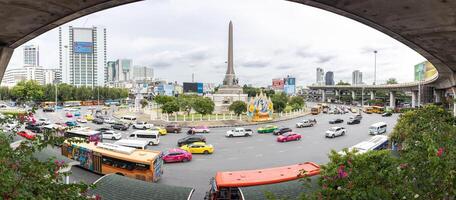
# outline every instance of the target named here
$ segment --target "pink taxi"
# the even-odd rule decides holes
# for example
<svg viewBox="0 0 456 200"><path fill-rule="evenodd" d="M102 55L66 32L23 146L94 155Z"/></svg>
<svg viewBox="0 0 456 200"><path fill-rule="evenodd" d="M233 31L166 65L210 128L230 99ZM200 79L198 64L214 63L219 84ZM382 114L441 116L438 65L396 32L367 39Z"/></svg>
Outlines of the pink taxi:
<svg viewBox="0 0 456 200"><path fill-rule="evenodd" d="M192 160L192 155L191 153L181 149L175 148L176 149L171 149L163 153L163 159L165 163L176 162L187 162L191 160Z"/></svg>
<svg viewBox="0 0 456 200"><path fill-rule="evenodd" d="M299 140L301 139L301 135L297 133L292 132L289 132L285 133L277 137L277 142L285 142Z"/></svg>

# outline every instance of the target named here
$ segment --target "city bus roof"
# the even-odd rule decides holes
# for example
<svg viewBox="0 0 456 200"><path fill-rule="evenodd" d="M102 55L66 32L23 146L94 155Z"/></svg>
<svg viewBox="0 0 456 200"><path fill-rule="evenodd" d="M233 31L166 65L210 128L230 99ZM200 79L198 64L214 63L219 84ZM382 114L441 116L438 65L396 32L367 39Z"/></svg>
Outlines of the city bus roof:
<svg viewBox="0 0 456 200"><path fill-rule="evenodd" d="M144 150L127 147L111 144L105 143L99 143L96 146L93 141L89 143L77 143L71 144L81 147L92 150L92 151L100 153L103 155L108 156L114 158L125 160L138 163L149 163L158 157L161 153L160 151ZM121 146L117 148L116 146Z"/></svg>
<svg viewBox="0 0 456 200"><path fill-rule="evenodd" d="M320 173L320 166L314 163L310 162L306 162L293 165L272 168L252 170L224 172L217 172L215 179L217 187L244 187L261 185L277 183L288 181L295 180L302 177L300 172L303 170L308 171L307 176L312 176L316 175Z"/></svg>

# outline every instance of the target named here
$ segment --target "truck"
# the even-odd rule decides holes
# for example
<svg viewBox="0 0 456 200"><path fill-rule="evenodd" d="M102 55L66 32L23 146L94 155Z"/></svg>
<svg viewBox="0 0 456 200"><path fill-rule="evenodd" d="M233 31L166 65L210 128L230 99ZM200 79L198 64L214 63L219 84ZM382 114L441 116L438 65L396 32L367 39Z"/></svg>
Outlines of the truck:
<svg viewBox="0 0 456 200"><path fill-rule="evenodd" d="M239 128L235 128L235 129L227 131L225 135L227 137L245 137L250 136L254 133L253 132L251 129Z"/></svg>
<svg viewBox="0 0 456 200"><path fill-rule="evenodd" d="M307 119L309 120L304 120L301 122L296 123L296 127L299 128L308 127L312 127L317 123L316 119Z"/></svg>
<svg viewBox="0 0 456 200"><path fill-rule="evenodd" d="M136 129L140 129L144 130L152 128L155 125L151 124L150 124L146 122L137 121L134 125L133 123L133 128Z"/></svg>

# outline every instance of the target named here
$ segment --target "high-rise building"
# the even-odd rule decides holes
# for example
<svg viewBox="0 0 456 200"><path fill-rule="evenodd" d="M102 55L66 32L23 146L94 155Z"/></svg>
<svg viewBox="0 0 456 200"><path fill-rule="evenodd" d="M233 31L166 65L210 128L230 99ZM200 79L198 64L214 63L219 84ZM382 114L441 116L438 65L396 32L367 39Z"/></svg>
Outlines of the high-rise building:
<svg viewBox="0 0 456 200"><path fill-rule="evenodd" d="M137 80L153 80L154 76L154 73L153 68L145 66L134 66L133 69L133 75L132 79L136 81Z"/></svg>
<svg viewBox="0 0 456 200"><path fill-rule="evenodd" d="M3 78L1 84L3 86L12 87L16 85L19 82L23 80L34 80L38 82L39 84L43 85L44 83L44 71L42 67L38 67L26 66L22 68L11 68L6 70Z"/></svg>
<svg viewBox="0 0 456 200"><path fill-rule="evenodd" d="M94 27L90 28L83 28L68 26L70 27L59 27L59 68L62 73L62 82L77 86L104 86L107 77L106 66L106 29Z"/></svg>
<svg viewBox="0 0 456 200"><path fill-rule="evenodd" d="M131 59L118 59L116 62L116 66L115 70L116 74L116 80L114 80L120 82L125 81L130 81L131 79L132 61Z"/></svg>
<svg viewBox="0 0 456 200"><path fill-rule="evenodd" d="M25 66L29 66L34 67L39 66L39 47L35 45L26 45L23 47L24 65Z"/></svg>
<svg viewBox="0 0 456 200"><path fill-rule="evenodd" d="M325 85L333 85L335 84L334 79L334 73L332 71L328 71L327 73L326 71L325 80Z"/></svg>
<svg viewBox="0 0 456 200"><path fill-rule="evenodd" d="M117 74L116 73L116 62L114 61L108 61L107 64L107 82L110 83L116 81Z"/></svg>
<svg viewBox="0 0 456 200"><path fill-rule="evenodd" d="M43 69L44 79L44 84L52 84L57 83L59 75L60 75L60 70L58 69Z"/></svg>
<svg viewBox="0 0 456 200"><path fill-rule="evenodd" d="M325 77L324 70L321 68L317 68L316 71L316 84L319 85L324 85L325 83L325 79L324 75Z"/></svg>
<svg viewBox="0 0 456 200"><path fill-rule="evenodd" d="M362 72L358 71L360 70L356 70L352 72L352 85L358 85L363 84L362 77Z"/></svg>

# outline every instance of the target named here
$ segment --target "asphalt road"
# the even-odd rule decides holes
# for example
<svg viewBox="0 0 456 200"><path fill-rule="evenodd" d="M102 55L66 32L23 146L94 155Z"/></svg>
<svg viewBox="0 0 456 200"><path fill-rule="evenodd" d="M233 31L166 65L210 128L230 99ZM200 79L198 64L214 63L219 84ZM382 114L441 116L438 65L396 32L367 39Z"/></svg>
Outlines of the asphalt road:
<svg viewBox="0 0 456 200"><path fill-rule="evenodd" d="M295 141L284 143L278 143L272 133L266 134L259 134L255 133L250 137L226 138L224 135L229 128L213 128L210 133L204 134L207 139L207 143L215 146L215 153L208 155L193 155L192 162L182 163L165 164L164 169L164 173L158 184L162 184L192 187L196 189L193 199L201 199L209 187L209 179L214 176L217 171L226 171L243 170L265 168L288 165L309 161L319 164L323 164L328 161L328 154L332 149L338 151L346 147L349 147L371 137L368 133L368 128L371 124L382 121L388 124L388 128L387 133L390 133L396 122L399 115L395 114L391 117L383 117L377 114L363 114L363 118L360 124L354 125L347 125L346 122L352 114L337 115L329 114L311 115L296 119L276 123L274 124L283 127L291 127L293 131L301 134L303 138L299 141ZM177 134L171 133L160 138L160 144L157 146L151 146L150 149L163 151L172 148L176 148L178 139L186 136L184 129L183 133ZM72 181L82 181L90 183L99 178L100 176L80 168L73 168ZM343 136L332 139L324 138L324 132L334 126L342 126L347 129L347 133ZM63 111L52 113L42 113L38 110L37 115L39 117L45 116L53 122L64 122L68 120L64 115ZM317 120L317 124L313 127L303 128L295 128L295 124L303 119L315 119ZM342 118L345 123L333 125L328 123L328 121L336 118ZM90 122L82 125L97 128L108 125L96 125ZM122 131L124 139L135 130L131 129L127 131ZM254 130L264 125L245 126ZM88 112L84 107L80 113L84 115ZM112 142L106 139L105 142Z"/></svg>

